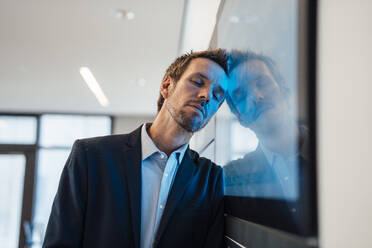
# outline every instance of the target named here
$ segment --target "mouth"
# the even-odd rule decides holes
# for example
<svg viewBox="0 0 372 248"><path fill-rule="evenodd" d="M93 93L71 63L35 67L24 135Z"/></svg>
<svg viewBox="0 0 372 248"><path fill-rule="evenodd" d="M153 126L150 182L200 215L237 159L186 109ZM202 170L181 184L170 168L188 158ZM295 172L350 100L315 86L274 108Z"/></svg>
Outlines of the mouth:
<svg viewBox="0 0 372 248"><path fill-rule="evenodd" d="M201 116L204 116L204 112L202 107L200 105L194 104L189 104L187 105L198 111L203 115Z"/></svg>
<svg viewBox="0 0 372 248"><path fill-rule="evenodd" d="M261 116L265 114L268 110L272 109L274 106L270 104L267 104L263 105L257 106L256 113L256 119L257 119Z"/></svg>

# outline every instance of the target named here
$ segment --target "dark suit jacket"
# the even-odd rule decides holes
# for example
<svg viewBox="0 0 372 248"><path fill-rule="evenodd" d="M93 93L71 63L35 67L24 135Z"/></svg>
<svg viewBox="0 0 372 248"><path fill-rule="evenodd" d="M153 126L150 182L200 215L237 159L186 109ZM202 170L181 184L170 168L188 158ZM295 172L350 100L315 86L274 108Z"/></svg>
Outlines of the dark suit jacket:
<svg viewBox="0 0 372 248"><path fill-rule="evenodd" d="M75 142L62 174L57 194L54 201L44 241L43 247L85 247L89 248L100 247L136 247L140 247L141 203L141 127L129 134L108 136L81 140ZM189 248L202 247L221 247L223 242L223 188L222 169L207 159L199 157L197 153L188 148L181 163L169 194L167 202L154 243L154 247L185 247Z"/></svg>

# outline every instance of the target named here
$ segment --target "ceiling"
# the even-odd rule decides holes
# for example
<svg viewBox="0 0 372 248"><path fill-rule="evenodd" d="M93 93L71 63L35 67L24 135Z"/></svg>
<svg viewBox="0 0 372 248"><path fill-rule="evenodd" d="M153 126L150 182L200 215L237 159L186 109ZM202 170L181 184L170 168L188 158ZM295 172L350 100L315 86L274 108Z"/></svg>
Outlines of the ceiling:
<svg viewBox="0 0 372 248"><path fill-rule="evenodd" d="M164 71L178 54L183 20L184 0L161 0L157 1L143 0L108 0L104 1L92 0L0 0L0 112L24 112L103 113L117 115L153 115L156 111L156 101L160 84ZM111 104L106 107L101 106L81 77L78 69L83 66L89 67ZM115 12L118 8L134 12L136 17L132 20L115 18Z"/></svg>

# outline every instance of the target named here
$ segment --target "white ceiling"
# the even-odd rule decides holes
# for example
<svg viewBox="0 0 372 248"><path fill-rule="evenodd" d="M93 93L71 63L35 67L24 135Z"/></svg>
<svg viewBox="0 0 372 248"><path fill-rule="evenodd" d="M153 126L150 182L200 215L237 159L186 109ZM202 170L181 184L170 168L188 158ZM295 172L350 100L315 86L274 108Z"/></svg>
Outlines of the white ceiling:
<svg viewBox="0 0 372 248"><path fill-rule="evenodd" d="M103 0L0 0L0 112L61 112L84 113L105 113L117 115L153 115L156 111L156 101L162 76L166 68L178 54L184 4L184 0L160 0L156 1L144 0ZM105 108L100 105L79 74L80 66L88 66L100 84L111 104ZM135 13L135 20L116 19L113 15L114 11L123 8ZM147 83L143 86L138 83L142 77Z"/></svg>

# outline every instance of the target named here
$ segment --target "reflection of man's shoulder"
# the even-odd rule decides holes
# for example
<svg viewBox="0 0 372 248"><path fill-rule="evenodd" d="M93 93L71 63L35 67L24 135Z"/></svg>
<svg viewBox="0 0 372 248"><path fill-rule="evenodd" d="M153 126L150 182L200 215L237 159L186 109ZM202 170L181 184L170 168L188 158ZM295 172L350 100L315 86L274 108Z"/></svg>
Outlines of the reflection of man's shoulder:
<svg viewBox="0 0 372 248"><path fill-rule="evenodd" d="M269 196L273 191L274 193L273 189L276 190L276 182L275 175L273 174L266 157L259 145L256 150L250 153L246 154L243 158L232 161L227 164L223 167L224 177L225 193L226 195L245 196L262 196L260 197Z"/></svg>
<svg viewBox="0 0 372 248"><path fill-rule="evenodd" d="M261 172L266 169L266 168L268 164L267 160L261 148L257 146L257 149L247 154L242 158L235 160L231 161L224 166L224 170L225 174L229 174L230 171L238 171L241 173L252 173Z"/></svg>

